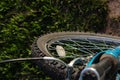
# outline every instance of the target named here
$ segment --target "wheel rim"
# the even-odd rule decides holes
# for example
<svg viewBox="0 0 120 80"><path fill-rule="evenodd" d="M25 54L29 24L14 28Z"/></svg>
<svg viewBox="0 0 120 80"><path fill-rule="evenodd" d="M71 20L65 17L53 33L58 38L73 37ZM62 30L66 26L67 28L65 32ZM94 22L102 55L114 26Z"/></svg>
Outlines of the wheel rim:
<svg viewBox="0 0 120 80"><path fill-rule="evenodd" d="M84 57L82 58L86 57L91 56L91 57L95 55L96 53L110 49L112 49L117 46L119 45L113 42L103 41L98 40L97 42L97 40L83 39L72 39L68 38L70 39L65 39L56 41L51 43L52 44L47 45L47 48L49 52L50 52L52 56L59 58L62 56L59 56L56 50L56 46L61 46L65 51L66 56L63 56L63 58L73 58L82 57L80 58Z"/></svg>
<svg viewBox="0 0 120 80"><path fill-rule="evenodd" d="M49 53L51 55L54 57L62 59L64 62L68 63L72 60L79 57L81 58L81 62L77 63L74 67L85 67L86 65L89 61L95 54L100 52L103 51L110 49L114 49L116 47L120 45L120 40L106 37L93 36L87 35L72 35L68 36L60 36L53 38L52 38L46 42L45 49L46 47L46 49ZM63 48L65 52L65 55L63 56L59 56L56 49L57 46L59 46ZM116 80L118 80L119 74L116 75L118 75Z"/></svg>

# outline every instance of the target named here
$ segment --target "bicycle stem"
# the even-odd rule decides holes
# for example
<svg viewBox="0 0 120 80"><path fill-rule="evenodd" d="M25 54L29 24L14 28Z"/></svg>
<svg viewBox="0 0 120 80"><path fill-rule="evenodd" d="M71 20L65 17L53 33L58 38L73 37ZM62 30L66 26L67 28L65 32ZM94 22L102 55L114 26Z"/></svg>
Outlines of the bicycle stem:
<svg viewBox="0 0 120 80"><path fill-rule="evenodd" d="M112 71L114 72L111 72L111 74L114 74L116 72L116 68L118 64L119 60L120 52L120 46L119 46L114 49L110 49L99 53L92 58L84 70L81 72L79 80L87 80L86 78L82 78L84 77L82 76L87 77L89 76L89 78L91 77L92 79L88 79L91 80L93 80L93 77L94 77L94 80L100 80L104 80L106 75L105 74L109 73L109 75L111 70Z"/></svg>

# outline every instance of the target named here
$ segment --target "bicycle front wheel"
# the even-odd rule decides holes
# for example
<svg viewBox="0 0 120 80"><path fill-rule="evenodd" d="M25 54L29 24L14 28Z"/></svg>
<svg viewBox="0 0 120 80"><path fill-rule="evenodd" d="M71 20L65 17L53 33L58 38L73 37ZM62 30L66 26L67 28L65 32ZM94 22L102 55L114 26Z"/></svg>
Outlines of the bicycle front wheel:
<svg viewBox="0 0 120 80"><path fill-rule="evenodd" d="M101 34L88 33L80 32L55 32L57 33L53 33L45 35L44 35L40 37L36 40L35 41L32 46L32 53L33 57L42 57L46 56L59 58L60 59L66 63L68 63L72 60L79 57L81 60L80 62L76 63L72 71L71 75L71 80L78 80L81 71L86 65L89 61L96 53L106 50L115 48L115 47L120 45L120 38L118 37ZM52 60L54 61L44 60L38 60L40 61L35 61L40 68L51 77L55 80L65 80L65 79L67 75L66 70L67 72L67 66L64 64L58 61Z"/></svg>

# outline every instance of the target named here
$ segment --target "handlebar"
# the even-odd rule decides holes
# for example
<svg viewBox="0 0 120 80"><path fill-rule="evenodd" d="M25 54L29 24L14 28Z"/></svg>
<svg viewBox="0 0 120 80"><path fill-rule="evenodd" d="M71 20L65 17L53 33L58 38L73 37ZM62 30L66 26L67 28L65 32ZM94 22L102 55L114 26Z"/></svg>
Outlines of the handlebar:
<svg viewBox="0 0 120 80"><path fill-rule="evenodd" d="M110 59L111 58L106 58L102 60L98 63L96 64L94 64L90 67L86 68L81 72L81 76L80 80L89 80L87 79L92 80L104 80L105 74L109 72L111 69L113 64Z"/></svg>
<svg viewBox="0 0 120 80"><path fill-rule="evenodd" d="M107 77L107 79L110 78L109 80L112 78L114 78L112 80L116 77L112 76L117 74L116 73L118 65L120 53L120 46L116 47L115 49L111 49L104 52L105 53L100 53L100 54L95 56L90 62L89 66L86 67L81 73L79 80L106 80ZM98 61L97 62L95 61L97 58Z"/></svg>

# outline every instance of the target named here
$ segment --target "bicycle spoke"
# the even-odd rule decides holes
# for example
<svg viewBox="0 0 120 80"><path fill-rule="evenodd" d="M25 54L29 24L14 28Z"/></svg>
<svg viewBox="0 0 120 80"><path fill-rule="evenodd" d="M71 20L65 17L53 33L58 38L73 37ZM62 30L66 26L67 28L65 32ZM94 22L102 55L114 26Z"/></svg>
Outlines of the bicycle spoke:
<svg viewBox="0 0 120 80"><path fill-rule="evenodd" d="M94 53L83 46L77 43L71 39L68 39L73 42L80 47L81 47L89 52L93 55Z"/></svg>

